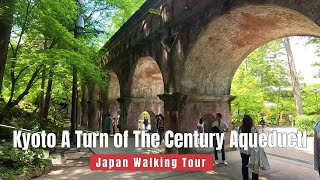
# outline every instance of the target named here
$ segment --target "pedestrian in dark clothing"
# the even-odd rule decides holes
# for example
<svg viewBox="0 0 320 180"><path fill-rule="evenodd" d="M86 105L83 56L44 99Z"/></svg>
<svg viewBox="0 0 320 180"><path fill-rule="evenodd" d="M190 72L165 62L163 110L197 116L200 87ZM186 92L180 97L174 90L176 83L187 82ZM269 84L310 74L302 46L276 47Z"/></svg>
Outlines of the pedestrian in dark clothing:
<svg viewBox="0 0 320 180"><path fill-rule="evenodd" d="M117 124L116 118L113 118L112 124L113 130L113 134L114 136L116 132L116 128Z"/></svg>
<svg viewBox="0 0 320 180"><path fill-rule="evenodd" d="M111 131L111 122L112 124L111 114L107 114L109 115L106 117L106 130L109 135Z"/></svg>
<svg viewBox="0 0 320 180"><path fill-rule="evenodd" d="M264 131L265 125L265 121L262 117L260 123L260 124L262 128L262 131Z"/></svg>
<svg viewBox="0 0 320 180"><path fill-rule="evenodd" d="M250 155L250 147L245 148L240 148L240 153L242 161L242 172L243 180L249 180L249 175L248 171L249 171L248 167ZM256 133L258 132L256 128L253 126L253 122L252 118L248 115L244 115L242 125L239 130L239 135L242 133ZM252 172L252 180L258 180L259 174Z"/></svg>
<svg viewBox="0 0 320 180"><path fill-rule="evenodd" d="M318 172L320 176L320 155L319 157L320 151L320 117L317 121L317 122L314 129L314 170L318 171Z"/></svg>
<svg viewBox="0 0 320 180"><path fill-rule="evenodd" d="M149 124L149 121L147 117L144 117L144 123L143 121L145 128L146 131Z"/></svg>
<svg viewBox="0 0 320 180"><path fill-rule="evenodd" d="M161 114L159 114L158 117L159 121L158 122L158 132L160 136L160 143L162 142L164 135L165 127L165 123L164 116Z"/></svg>

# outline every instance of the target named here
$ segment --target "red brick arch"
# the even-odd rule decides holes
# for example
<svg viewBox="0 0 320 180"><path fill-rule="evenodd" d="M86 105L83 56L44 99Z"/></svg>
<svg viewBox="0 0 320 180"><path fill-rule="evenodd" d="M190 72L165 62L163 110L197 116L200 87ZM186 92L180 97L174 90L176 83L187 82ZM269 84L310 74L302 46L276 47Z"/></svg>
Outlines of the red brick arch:
<svg viewBox="0 0 320 180"><path fill-rule="evenodd" d="M143 98L158 98L157 95L165 93L164 92L164 86L162 74L160 69L156 61L151 57L143 57L138 60L136 64L134 69L132 69L130 75L131 75L130 80L130 97Z"/></svg>
<svg viewBox="0 0 320 180"><path fill-rule="evenodd" d="M291 9L273 5L250 5L237 8L213 20L207 24L206 28L202 31L193 45L185 61L178 79L179 87L179 92L209 95L229 95L231 86L232 79L237 69L248 54L252 52L253 50L270 41L283 37L297 35L303 35L320 36L320 28L317 24L307 17L300 13Z"/></svg>

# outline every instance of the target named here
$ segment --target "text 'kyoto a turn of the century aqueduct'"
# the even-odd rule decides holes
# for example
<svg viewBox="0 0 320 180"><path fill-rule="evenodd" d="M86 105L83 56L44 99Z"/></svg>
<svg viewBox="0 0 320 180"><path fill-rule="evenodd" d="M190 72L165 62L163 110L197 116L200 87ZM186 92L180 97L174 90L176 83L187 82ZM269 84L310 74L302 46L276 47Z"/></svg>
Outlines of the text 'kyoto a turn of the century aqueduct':
<svg viewBox="0 0 320 180"><path fill-rule="evenodd" d="M231 83L236 70L248 54L265 43L282 37L298 35L320 36L320 0L148 0L119 30L102 49L103 56L102 63L107 68L109 85L109 91L107 95L102 95L100 101L104 103L108 113L120 113L120 126L122 131L127 129L130 133L137 128L140 114L144 111L148 111L152 115L162 113L165 117L165 129L177 132L193 132L200 117L204 117L209 124L216 112L222 113L224 121L231 124L231 116L230 103L235 97L230 96ZM206 131L210 130L210 125L206 125ZM153 129L156 124L152 122Z"/></svg>

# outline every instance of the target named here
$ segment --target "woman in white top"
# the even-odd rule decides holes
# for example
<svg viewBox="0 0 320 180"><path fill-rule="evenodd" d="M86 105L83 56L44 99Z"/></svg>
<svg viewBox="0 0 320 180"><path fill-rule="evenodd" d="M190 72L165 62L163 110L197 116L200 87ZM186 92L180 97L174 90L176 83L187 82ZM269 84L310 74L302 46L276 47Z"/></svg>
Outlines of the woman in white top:
<svg viewBox="0 0 320 180"><path fill-rule="evenodd" d="M242 161L242 172L243 180L249 180L248 166L249 162L250 154L250 149L248 146L246 151L244 148L240 148L240 152ZM239 129L239 136L241 132L242 133L256 133L258 132L256 128L253 126L253 122L252 118L248 115L244 115L242 124ZM252 180L258 180L259 175L253 172L252 173Z"/></svg>
<svg viewBox="0 0 320 180"><path fill-rule="evenodd" d="M201 118L198 123L197 125L198 133L203 133L204 131L204 123L202 118Z"/></svg>

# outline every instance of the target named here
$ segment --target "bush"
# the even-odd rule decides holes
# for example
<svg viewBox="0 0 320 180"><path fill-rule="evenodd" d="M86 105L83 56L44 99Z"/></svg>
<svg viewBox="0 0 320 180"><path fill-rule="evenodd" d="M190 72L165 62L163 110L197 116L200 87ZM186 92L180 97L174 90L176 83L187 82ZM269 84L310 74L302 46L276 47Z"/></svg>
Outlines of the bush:
<svg viewBox="0 0 320 180"><path fill-rule="evenodd" d="M17 129L19 129L23 128L24 129L31 130L34 132L38 132L43 130L47 132L48 133L54 133L59 137L61 136L62 132L61 130L63 130L65 124L65 120L63 119L58 119L54 120L50 119L48 120L40 119L38 115L39 114L33 113L35 114L27 114L29 115L22 118L16 117L12 118L12 120L9 125L13 126L14 127ZM11 133L12 135L12 131L11 129Z"/></svg>
<svg viewBox="0 0 320 180"><path fill-rule="evenodd" d="M303 131L307 131L309 137L314 135L314 128L318 119L319 119L320 115L309 115L311 116L305 115L299 115L293 120L295 120L295 124L298 129L298 130Z"/></svg>
<svg viewBox="0 0 320 180"><path fill-rule="evenodd" d="M50 162L50 159L44 159L44 151L41 149L30 148L30 149L24 151L17 148L13 148L12 145L13 146L12 142L8 142L2 141L0 143L0 177L8 179L15 178L13 177L18 176L24 173L28 173L30 170L35 169L42 169L46 167Z"/></svg>

